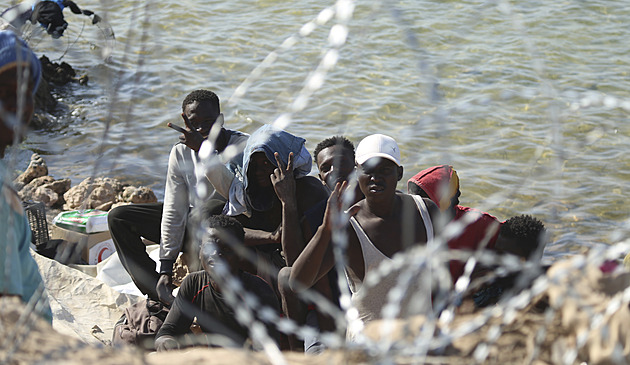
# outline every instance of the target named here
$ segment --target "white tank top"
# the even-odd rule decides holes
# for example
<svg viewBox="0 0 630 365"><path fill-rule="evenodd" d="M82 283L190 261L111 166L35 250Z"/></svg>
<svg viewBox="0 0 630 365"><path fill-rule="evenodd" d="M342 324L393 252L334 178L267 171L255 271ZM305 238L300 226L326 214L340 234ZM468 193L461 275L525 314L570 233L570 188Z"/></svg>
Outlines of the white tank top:
<svg viewBox="0 0 630 365"><path fill-rule="evenodd" d="M381 311L388 301L388 292L397 285L401 272L397 269L381 278L375 283L369 283L369 285L363 285L363 281L358 278L351 269L346 268L346 273L352 294L352 301L359 312L359 318L365 322L376 319L381 318ZM403 318L411 315L426 313L431 307L431 285L430 280L418 280L423 278L420 270L412 279L400 304L400 311L397 317ZM363 254L365 272L364 279L368 280L369 275L375 276L384 261L393 261L375 246L355 218L351 217L350 222L359 240ZM434 236L433 228L428 210L421 197L412 195L423 220L426 232L427 242L433 240ZM409 301L413 295L413 308L409 308ZM350 338L354 336L349 334Z"/></svg>

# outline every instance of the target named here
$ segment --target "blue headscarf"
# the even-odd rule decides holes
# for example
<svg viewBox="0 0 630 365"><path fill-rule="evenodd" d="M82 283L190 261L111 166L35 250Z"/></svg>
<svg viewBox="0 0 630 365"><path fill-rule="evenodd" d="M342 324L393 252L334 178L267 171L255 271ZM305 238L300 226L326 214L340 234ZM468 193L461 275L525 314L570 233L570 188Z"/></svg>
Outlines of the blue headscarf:
<svg viewBox="0 0 630 365"><path fill-rule="evenodd" d="M33 83L33 94L35 94L41 78L41 63L37 57L25 42L21 39L13 32L8 30L0 31L0 72L1 72L10 67L20 64L26 64L29 68L28 76Z"/></svg>
<svg viewBox="0 0 630 365"><path fill-rule="evenodd" d="M273 202L273 196L250 196L248 189L249 185L247 174L251 157L255 152L264 152L268 160L277 167L276 159L273 153L278 152L280 160L286 167L289 153L293 151L293 159L294 175L296 179L306 176L310 173L312 165L312 158L305 146L305 139L293 135L268 123L252 133L244 150L243 157L242 172L231 186L229 200L224 213L231 215L243 214L250 215L252 210L263 211L270 209Z"/></svg>

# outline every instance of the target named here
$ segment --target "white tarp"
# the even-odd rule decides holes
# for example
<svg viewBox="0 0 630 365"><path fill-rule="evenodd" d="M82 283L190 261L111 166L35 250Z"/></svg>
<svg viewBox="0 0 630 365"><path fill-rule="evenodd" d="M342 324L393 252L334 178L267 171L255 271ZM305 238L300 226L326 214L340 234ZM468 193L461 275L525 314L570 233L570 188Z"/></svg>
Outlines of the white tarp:
<svg viewBox="0 0 630 365"><path fill-rule="evenodd" d="M78 338L89 344L109 344L111 340L115 323L120 317L125 309L139 300L139 296L117 292L102 281L82 272L40 255L32 252L37 263L47 291L53 315L53 328L58 332Z"/></svg>

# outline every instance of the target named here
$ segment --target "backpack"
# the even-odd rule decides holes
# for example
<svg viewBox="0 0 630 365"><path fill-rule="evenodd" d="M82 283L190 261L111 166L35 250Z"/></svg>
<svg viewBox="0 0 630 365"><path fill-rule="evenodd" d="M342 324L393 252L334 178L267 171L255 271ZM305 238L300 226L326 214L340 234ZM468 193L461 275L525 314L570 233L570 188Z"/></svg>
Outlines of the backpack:
<svg viewBox="0 0 630 365"><path fill-rule="evenodd" d="M114 327L112 342L113 346L120 345L133 345L138 346L146 350L154 350L153 343L156 335L167 316L169 309L160 302L149 299L144 299L125 309L124 313L117 322Z"/></svg>

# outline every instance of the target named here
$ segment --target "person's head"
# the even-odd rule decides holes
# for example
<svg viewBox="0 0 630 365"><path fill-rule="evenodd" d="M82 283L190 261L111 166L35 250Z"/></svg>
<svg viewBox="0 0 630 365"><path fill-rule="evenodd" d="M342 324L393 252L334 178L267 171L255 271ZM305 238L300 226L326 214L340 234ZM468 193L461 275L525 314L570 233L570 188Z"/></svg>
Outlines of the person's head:
<svg viewBox="0 0 630 365"><path fill-rule="evenodd" d="M250 160L248 172L248 177L250 181L255 183L258 187L263 189L267 189L272 187L272 185L270 177L273 173L276 167L274 163L266 156L265 152L261 151L257 151L252 154Z"/></svg>
<svg viewBox="0 0 630 365"><path fill-rule="evenodd" d="M217 265L224 265L228 271L234 273L238 271L239 258L234 248L244 243L244 230L241 224L235 218L223 215L215 215L208 218L206 222L207 224L200 248L200 260L205 271L211 274Z"/></svg>
<svg viewBox="0 0 630 365"><path fill-rule="evenodd" d="M16 34L10 31L0 31L0 158L4 155L5 148L16 140L20 140L32 116L34 108L34 95L37 89L41 76L41 65L39 60L24 41L18 38Z"/></svg>
<svg viewBox="0 0 630 365"><path fill-rule="evenodd" d="M199 89L201 90L194 90L186 96L182 103L182 112L186 115L192 126L205 137L207 137L215 123L219 123L220 128L223 126L223 117L220 110L219 98L214 92L207 90Z"/></svg>
<svg viewBox="0 0 630 365"><path fill-rule="evenodd" d="M367 200L376 199L390 199L396 194L396 184L402 178L403 172L403 168L400 161L401 160L399 147L393 138L382 134L374 134L364 138L357 146L355 160L358 170L358 179L360 188Z"/></svg>
<svg viewBox="0 0 630 365"><path fill-rule="evenodd" d="M459 179L456 171L449 165L440 165L428 168L420 172L408 180L408 193L414 195L419 195L433 201L441 211L453 210L459 203L460 190L459 187Z"/></svg>
<svg viewBox="0 0 630 365"><path fill-rule="evenodd" d="M507 253L515 255L527 260L540 260L544 247L544 243L546 231L543 223L539 220L529 215L519 215L511 218L502 223L499 232L495 246L496 253Z"/></svg>
<svg viewBox="0 0 630 365"><path fill-rule="evenodd" d="M292 153L294 179L299 179L309 174L312 167L312 158L305 146L305 139L278 128L270 124L265 124L251 134L245 147L243 154L244 185L246 194L246 199L248 207L256 211L268 211L277 199L270 177L277 167L276 154L284 169L288 164L288 157Z"/></svg>
<svg viewBox="0 0 630 365"><path fill-rule="evenodd" d="M354 170L355 151L352 142L342 136L334 136L323 140L317 144L313 153L313 157L317 165L319 172L319 176L322 181L328 188L332 190L338 182L347 181L349 176Z"/></svg>

